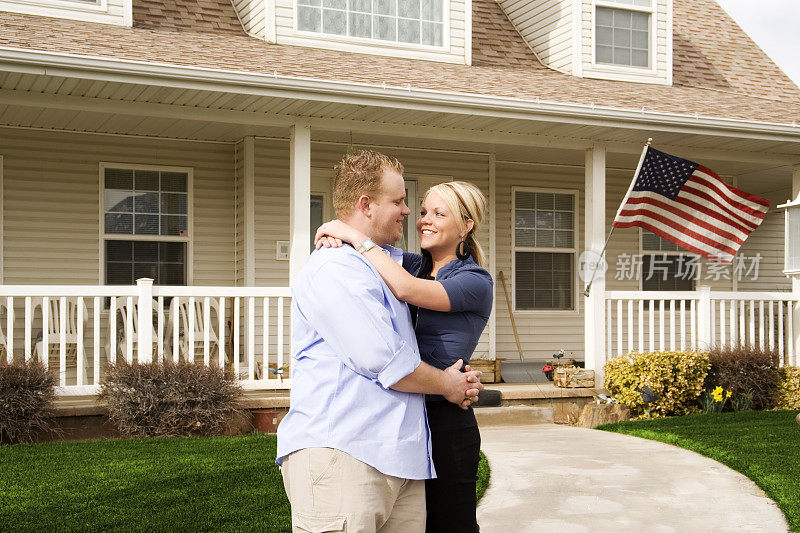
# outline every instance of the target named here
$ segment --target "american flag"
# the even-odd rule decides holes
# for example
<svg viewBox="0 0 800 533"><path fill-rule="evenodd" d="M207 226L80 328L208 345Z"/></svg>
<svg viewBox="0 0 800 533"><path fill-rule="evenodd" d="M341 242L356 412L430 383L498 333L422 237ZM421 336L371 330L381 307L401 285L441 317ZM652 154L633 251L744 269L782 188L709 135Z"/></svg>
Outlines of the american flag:
<svg viewBox="0 0 800 533"><path fill-rule="evenodd" d="M711 170L696 163L661 152L648 146L638 174L613 223L614 229L637 226L644 228L691 252L721 263L730 263L743 242L762 222L770 204L769 200L744 192L728 185Z"/></svg>

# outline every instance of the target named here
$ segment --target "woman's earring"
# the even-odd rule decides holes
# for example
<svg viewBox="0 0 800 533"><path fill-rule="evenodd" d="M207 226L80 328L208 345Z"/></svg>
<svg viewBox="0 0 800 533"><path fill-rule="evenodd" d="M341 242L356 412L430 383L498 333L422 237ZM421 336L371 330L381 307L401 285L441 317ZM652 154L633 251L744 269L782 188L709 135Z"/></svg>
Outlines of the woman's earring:
<svg viewBox="0 0 800 533"><path fill-rule="evenodd" d="M467 259L471 256L471 249L468 242L466 240L462 240L457 246L456 254L457 258L463 261Z"/></svg>

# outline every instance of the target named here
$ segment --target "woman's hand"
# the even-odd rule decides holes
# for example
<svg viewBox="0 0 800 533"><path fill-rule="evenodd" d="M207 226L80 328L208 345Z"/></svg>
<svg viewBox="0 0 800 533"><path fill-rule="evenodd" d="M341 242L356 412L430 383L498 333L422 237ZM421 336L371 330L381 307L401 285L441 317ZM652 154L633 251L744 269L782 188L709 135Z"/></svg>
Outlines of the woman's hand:
<svg viewBox="0 0 800 533"><path fill-rule="evenodd" d="M315 237L315 245L316 249L323 247L339 247L345 242L354 245L363 241L367 238L362 232L339 220L333 220L323 224L317 231Z"/></svg>

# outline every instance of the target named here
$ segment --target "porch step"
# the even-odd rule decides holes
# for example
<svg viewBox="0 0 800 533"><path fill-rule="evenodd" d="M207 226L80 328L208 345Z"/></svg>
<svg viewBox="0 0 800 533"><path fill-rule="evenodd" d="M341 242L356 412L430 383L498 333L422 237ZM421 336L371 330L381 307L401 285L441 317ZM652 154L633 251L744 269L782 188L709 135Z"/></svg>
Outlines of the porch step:
<svg viewBox="0 0 800 533"><path fill-rule="evenodd" d="M517 405L510 406L475 408L474 413L479 427L483 427L501 425L524 425L554 423L555 419L555 411L553 407L548 407Z"/></svg>

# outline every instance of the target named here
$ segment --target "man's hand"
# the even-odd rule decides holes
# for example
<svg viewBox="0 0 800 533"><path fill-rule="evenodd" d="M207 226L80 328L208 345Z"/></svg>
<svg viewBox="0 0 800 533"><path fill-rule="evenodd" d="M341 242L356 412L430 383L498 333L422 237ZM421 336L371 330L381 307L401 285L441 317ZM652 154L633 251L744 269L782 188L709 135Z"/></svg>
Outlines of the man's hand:
<svg viewBox="0 0 800 533"><path fill-rule="evenodd" d="M478 394L484 387L480 382L481 371L471 371L467 365L466 372L460 372L463 365L463 360L459 359L456 363L444 370L446 383L445 382L446 391L443 395L447 400L459 406L463 409L467 409L469 405L477 401Z"/></svg>

